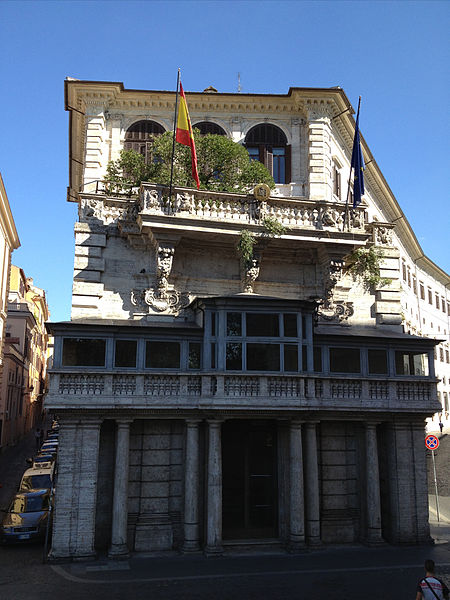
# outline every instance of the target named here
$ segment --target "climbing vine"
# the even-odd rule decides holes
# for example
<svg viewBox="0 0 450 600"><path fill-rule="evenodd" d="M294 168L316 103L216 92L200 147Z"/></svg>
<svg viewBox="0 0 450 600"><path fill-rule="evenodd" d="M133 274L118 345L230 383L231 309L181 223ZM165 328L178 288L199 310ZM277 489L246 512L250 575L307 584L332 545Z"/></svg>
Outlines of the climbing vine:
<svg viewBox="0 0 450 600"><path fill-rule="evenodd" d="M347 269L354 279L359 279L367 289L381 285L382 286L390 284L392 280L387 278L382 278L380 275L382 256L381 252L373 247L367 248L360 248L354 251L350 256L348 260L349 265Z"/></svg>
<svg viewBox="0 0 450 600"><path fill-rule="evenodd" d="M240 238L236 248L244 268L248 268L251 266L254 255L254 248L261 237L277 237L284 234L288 229L273 217L264 217L262 220L263 231L261 234L257 234L245 229L240 232Z"/></svg>

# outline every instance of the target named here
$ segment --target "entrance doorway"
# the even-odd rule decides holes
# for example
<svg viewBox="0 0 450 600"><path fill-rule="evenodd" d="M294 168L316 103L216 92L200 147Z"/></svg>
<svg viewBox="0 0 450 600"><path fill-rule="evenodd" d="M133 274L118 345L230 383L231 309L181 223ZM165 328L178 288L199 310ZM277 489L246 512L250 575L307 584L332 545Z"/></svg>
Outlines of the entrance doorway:
<svg viewBox="0 0 450 600"><path fill-rule="evenodd" d="M276 422L267 420L232 420L224 423L222 431L223 495L223 539L249 539L278 537L277 438Z"/></svg>

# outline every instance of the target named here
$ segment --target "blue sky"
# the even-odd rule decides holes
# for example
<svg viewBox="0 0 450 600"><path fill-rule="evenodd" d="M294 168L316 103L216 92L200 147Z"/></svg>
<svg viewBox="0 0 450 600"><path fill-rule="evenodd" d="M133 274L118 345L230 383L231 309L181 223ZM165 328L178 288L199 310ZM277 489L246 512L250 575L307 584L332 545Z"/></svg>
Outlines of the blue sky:
<svg viewBox="0 0 450 600"><path fill-rule="evenodd" d="M66 76L89 80L123 81L127 88L150 89L175 89L177 67L181 68L185 90L200 91L212 84L221 92L237 91L237 75L240 71L243 93L287 93L290 86L343 87L354 106L362 95L361 131L416 234L425 254L448 272L450 268L448 195L449 83L448 79L450 14L450 2L292 1L148 2L81 1L30 2L0 1L0 71L1 75L0 112L1 123L0 166L22 245L12 259L47 292L53 321L69 319L74 245L73 225L76 220L76 205L65 202L68 182L68 113L64 112L63 81Z"/></svg>

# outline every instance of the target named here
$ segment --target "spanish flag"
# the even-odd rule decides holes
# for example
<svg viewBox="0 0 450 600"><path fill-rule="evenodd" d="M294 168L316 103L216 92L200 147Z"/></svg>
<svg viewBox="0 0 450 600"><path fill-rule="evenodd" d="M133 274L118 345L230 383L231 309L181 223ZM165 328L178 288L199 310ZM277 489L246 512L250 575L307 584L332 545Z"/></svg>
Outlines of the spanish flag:
<svg viewBox="0 0 450 600"><path fill-rule="evenodd" d="M193 133L188 111L185 95L181 82L180 83L180 99L177 122L176 133L176 141L191 148L192 175L199 190L200 187L197 164L197 159Z"/></svg>

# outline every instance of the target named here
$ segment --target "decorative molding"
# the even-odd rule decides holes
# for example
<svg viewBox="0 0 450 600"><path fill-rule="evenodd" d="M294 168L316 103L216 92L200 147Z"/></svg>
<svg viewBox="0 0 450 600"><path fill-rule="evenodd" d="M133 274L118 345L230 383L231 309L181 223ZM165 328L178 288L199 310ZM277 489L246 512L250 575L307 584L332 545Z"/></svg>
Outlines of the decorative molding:
<svg viewBox="0 0 450 600"><path fill-rule="evenodd" d="M348 321L349 317L353 316L354 312L353 302L339 301L335 301L331 298L330 300L325 302L322 306L319 306L318 313L319 318L328 321L336 321L342 324L348 325Z"/></svg>
<svg viewBox="0 0 450 600"><path fill-rule="evenodd" d="M131 304L137 308L144 308L149 312L153 311L157 313L166 314L177 316L183 308L187 308L191 301L191 297L189 293L180 293L174 289L166 288L150 288L143 290L132 290L130 296Z"/></svg>

